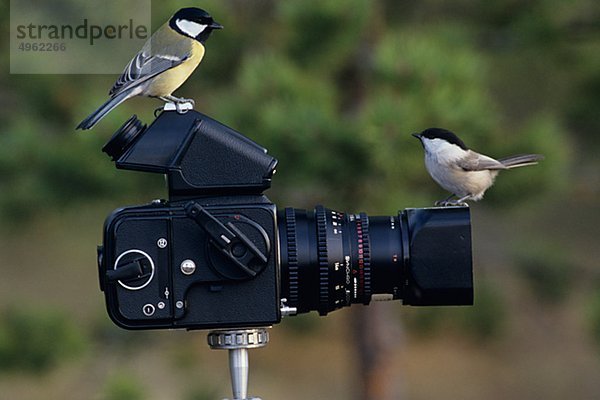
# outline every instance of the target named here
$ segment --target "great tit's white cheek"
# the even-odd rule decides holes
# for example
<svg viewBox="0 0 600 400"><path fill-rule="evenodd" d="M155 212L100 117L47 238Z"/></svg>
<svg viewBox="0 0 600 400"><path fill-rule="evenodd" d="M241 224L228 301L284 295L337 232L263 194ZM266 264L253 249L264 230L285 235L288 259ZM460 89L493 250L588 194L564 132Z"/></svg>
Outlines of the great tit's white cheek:
<svg viewBox="0 0 600 400"><path fill-rule="evenodd" d="M177 19L176 24L181 31L192 37L196 37L206 29L208 25L200 24L196 22L183 19Z"/></svg>

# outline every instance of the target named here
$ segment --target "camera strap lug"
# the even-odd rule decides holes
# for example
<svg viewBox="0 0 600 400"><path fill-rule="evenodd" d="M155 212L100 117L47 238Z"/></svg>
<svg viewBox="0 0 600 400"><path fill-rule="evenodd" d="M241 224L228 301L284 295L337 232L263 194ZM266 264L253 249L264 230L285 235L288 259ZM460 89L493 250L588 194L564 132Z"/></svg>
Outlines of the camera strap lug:
<svg viewBox="0 0 600 400"><path fill-rule="evenodd" d="M249 263L256 258L262 264L267 264L267 258L248 237L230 222L225 225L198 203L192 201L186 204L184 208L187 216L194 220L199 225L203 228L210 237L213 245L217 249L250 277L254 277L257 273L249 267Z"/></svg>

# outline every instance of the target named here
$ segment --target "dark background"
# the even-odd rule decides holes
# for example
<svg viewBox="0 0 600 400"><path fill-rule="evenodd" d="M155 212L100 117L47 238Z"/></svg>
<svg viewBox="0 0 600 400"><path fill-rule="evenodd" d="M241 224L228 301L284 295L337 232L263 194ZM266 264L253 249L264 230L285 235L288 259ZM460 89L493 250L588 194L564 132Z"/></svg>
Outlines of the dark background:
<svg viewBox="0 0 600 400"><path fill-rule="evenodd" d="M288 318L271 330L271 343L264 349L251 351L250 393L268 399L359 399L366 366L358 351L357 327L372 333L373 375L367 380L381 399L538 399L597 398L600 394L600 306L599 236L600 164L600 5L596 0L388 1L347 0L211 1L192 3L153 1L153 30L180 7L194 5L207 9L226 28L210 37L204 62L176 95L195 98L196 108L264 145L281 162L268 196L280 206L311 208L317 203L341 210L386 216L406 207L425 207L447 195L425 173L420 144L409 134L434 125L456 131L470 147L494 157L524 152L543 153L547 158L538 166L503 173L483 201L472 205L476 306L470 307L411 309L390 303L340 310L323 319L313 315ZM99 148L133 112L149 123L158 100L132 99L113 111L92 132L74 132L76 124L105 100L116 75L9 75L8 42L9 8L6 0L0 6L4 36L0 96L0 397L9 399L215 399L230 395L226 353L207 350L204 332L126 332L112 325L106 314L97 281L95 246L100 243L103 219L118 206L143 203L166 195L162 177L117 170Z"/></svg>

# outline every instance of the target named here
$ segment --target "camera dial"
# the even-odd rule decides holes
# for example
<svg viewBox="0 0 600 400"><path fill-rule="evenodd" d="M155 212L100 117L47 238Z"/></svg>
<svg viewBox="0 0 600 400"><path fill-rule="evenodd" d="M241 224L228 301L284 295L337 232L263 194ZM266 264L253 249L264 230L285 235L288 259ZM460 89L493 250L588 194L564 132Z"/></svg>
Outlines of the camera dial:
<svg viewBox="0 0 600 400"><path fill-rule="evenodd" d="M216 273L225 278L235 280L252 279L266 267L268 260L267 256L270 252L270 241L267 233L261 225L242 215L238 214L214 215L210 213L196 202L190 202L185 206L186 214L205 230L211 239L207 242L210 266Z"/></svg>
<svg viewBox="0 0 600 400"><path fill-rule="evenodd" d="M117 281L124 288L130 290L138 290L147 286L153 278L155 269L153 260L148 254L143 251L136 249L132 249L124 252L117 257L113 271L107 271L107 277L109 281Z"/></svg>

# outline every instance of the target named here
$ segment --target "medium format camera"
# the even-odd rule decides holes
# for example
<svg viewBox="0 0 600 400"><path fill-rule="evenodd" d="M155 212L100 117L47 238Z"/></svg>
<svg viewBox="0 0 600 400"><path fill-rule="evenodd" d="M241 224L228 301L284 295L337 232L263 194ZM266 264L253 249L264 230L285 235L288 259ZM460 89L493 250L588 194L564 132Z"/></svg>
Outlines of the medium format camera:
<svg viewBox="0 0 600 400"><path fill-rule="evenodd" d="M277 162L264 148L232 129L196 111L181 114L164 110L148 128L133 115L113 136L103 149L116 163L117 168L165 174L167 179L168 200L156 200L146 205L121 208L113 212L105 221L103 245L98 248L99 279L110 317L119 326L130 329L180 328L199 329L255 327L279 323L282 317L316 310L321 315L355 303L368 304L374 300L399 300L408 305L470 305L473 301L470 219L468 207L406 209L397 215L372 217L336 211L318 205L313 211L289 208L278 210L263 193L270 186Z"/></svg>

